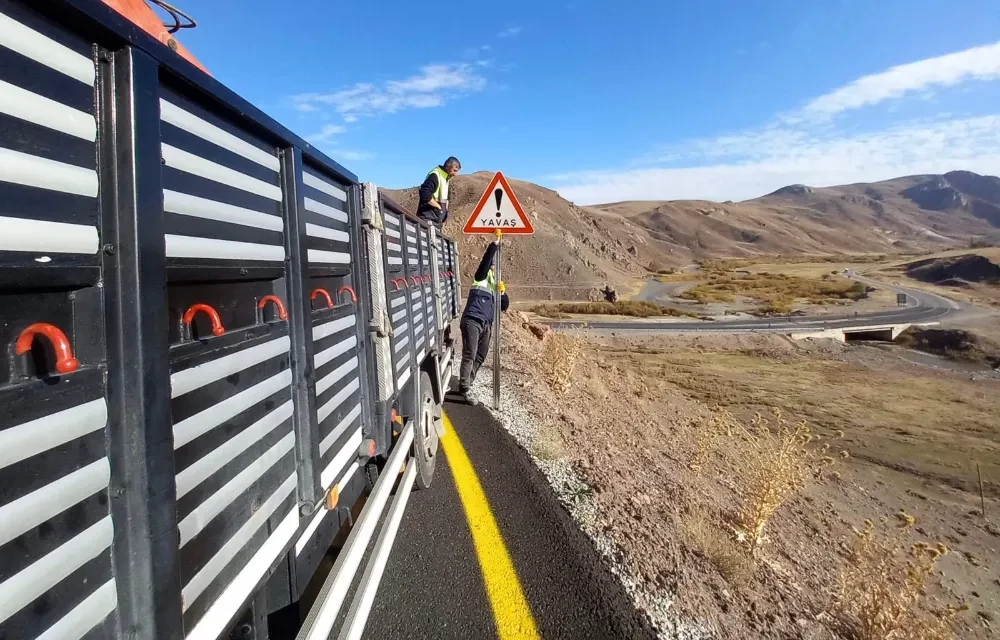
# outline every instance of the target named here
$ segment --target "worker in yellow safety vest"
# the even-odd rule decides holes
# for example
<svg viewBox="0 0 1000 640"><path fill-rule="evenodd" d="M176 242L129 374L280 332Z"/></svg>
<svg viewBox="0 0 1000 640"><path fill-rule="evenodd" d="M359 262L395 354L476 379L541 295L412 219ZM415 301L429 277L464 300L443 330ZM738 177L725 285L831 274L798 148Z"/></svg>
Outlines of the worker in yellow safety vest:
<svg viewBox="0 0 1000 640"><path fill-rule="evenodd" d="M494 319L494 302L498 289L501 295L501 311L506 311L509 305L509 299L505 291L505 283L496 281L493 262L498 246L494 240L488 247L475 273L473 282L460 322L462 341L462 357L459 372L459 391L469 404L475 405L476 401L470 394L471 387L481 366L488 355Z"/></svg>
<svg viewBox="0 0 1000 640"><path fill-rule="evenodd" d="M442 164L430 171L419 189L419 201L417 209L417 216L432 223L440 225L444 223L448 216L449 182L461 170L461 164L457 158L452 156Z"/></svg>

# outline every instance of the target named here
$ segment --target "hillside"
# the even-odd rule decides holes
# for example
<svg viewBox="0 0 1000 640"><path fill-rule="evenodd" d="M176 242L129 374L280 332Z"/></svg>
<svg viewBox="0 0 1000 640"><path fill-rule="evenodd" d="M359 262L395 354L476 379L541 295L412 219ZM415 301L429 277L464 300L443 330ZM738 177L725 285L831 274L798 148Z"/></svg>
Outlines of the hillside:
<svg viewBox="0 0 1000 640"><path fill-rule="evenodd" d="M651 261L660 258L663 248L651 248L641 230L614 214L578 207L562 198L554 191L524 181L510 180L511 185L535 228L535 235L515 238L504 244L503 259L504 279L512 285L511 294L523 299L573 299L586 297L591 290L602 287L606 281L621 286L644 274ZM468 284L485 247L491 238L483 236L464 237L461 230L494 174L486 172L479 172L466 176L456 176L450 187L450 215L444 231L453 237L459 237L463 282ZM418 197L416 187L404 190L384 190L398 203L411 210L415 209Z"/></svg>
<svg viewBox="0 0 1000 640"><path fill-rule="evenodd" d="M1000 241L1000 179L957 170L943 175L909 176L881 182L818 188L793 184L766 196L738 203L699 201L633 201L579 208L553 191L525 181L510 181L536 229L534 237L516 238L504 247L505 280L520 287L511 291L522 299L579 299L606 282L623 287L652 270L683 265L706 258L804 254L917 253L967 246L972 238ZM451 215L445 231L456 237L492 176L488 171L455 178L451 188ZM467 281L487 238L462 238L463 281ZM406 208L416 207L416 188L388 192Z"/></svg>
<svg viewBox="0 0 1000 640"><path fill-rule="evenodd" d="M958 256L942 258L932 258L909 263L906 267L906 273L911 277L921 281L933 284L956 281L993 284L1000 283L1000 267L988 258L981 255L968 254Z"/></svg>

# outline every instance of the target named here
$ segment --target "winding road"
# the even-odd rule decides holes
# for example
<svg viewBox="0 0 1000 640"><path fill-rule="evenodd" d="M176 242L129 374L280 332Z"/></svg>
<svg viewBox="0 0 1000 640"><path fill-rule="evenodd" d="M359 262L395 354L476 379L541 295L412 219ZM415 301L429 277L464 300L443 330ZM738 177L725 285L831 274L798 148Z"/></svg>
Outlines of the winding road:
<svg viewBox="0 0 1000 640"><path fill-rule="evenodd" d="M569 329L580 328L623 331L648 331L678 333L703 332L780 332L851 328L874 325L937 322L961 310L961 306L956 302L942 296L920 290L869 279L849 271L846 276L868 285L885 288L907 295L907 305L897 309L861 314L837 314L808 317L794 317L789 319L765 318L746 320L685 322L652 320L648 321L589 321L559 320L545 321L548 325L556 329Z"/></svg>

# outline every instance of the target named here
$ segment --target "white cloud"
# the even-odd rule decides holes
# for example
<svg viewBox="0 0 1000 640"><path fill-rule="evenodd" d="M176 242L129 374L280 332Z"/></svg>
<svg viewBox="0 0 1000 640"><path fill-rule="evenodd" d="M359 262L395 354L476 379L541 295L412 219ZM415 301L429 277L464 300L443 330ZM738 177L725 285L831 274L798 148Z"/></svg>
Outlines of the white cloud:
<svg viewBox="0 0 1000 640"><path fill-rule="evenodd" d="M440 64L424 66L419 73L401 80L393 80L381 84L363 83L329 93L309 93L293 96L292 100L296 108L301 111L333 110L342 116L346 122L354 122L360 117L397 112L405 109L438 107L459 96L480 91L486 86L486 79L476 72L480 65L462 63L458 64Z"/></svg>
<svg viewBox="0 0 1000 640"><path fill-rule="evenodd" d="M861 77L848 84L816 98L807 103L802 110L802 115L827 117L849 110L874 105L887 100L901 98L911 93L932 91L939 87L948 87L970 80L991 80L1000 78L1000 42L892 67L882 72Z"/></svg>
<svg viewBox="0 0 1000 640"><path fill-rule="evenodd" d="M330 142L334 137L347 131L346 127L342 125L328 124L323 126L319 132L310 135L306 137L308 141L315 144L326 143Z"/></svg>
<svg viewBox="0 0 1000 640"><path fill-rule="evenodd" d="M498 33L497 35L502 38L511 37L518 35L522 30L522 26L512 26Z"/></svg>
<svg viewBox="0 0 1000 640"><path fill-rule="evenodd" d="M861 78L807 102L802 109L777 115L765 126L674 144L637 160L636 167L571 173L551 177L561 195L582 204L641 199L685 199L740 200L756 197L793 183L823 186L886 179L903 175L944 172L956 168L1000 175L1000 114L958 117L944 112L931 119L903 121L882 130L862 131L842 128L833 116L894 99L930 100L935 90L969 81L1000 80L1000 43L901 65Z"/></svg>
<svg viewBox="0 0 1000 640"><path fill-rule="evenodd" d="M691 146L696 151L717 148L703 157L719 161L698 166L671 168L663 167L602 171L587 171L551 176L560 195L580 204L591 204L630 200L702 199L721 201L750 199L794 183L823 186L882 180L905 175L943 172L955 169L964 169L996 175L1000 173L1000 113L973 118L913 121L882 131L860 134L813 134L775 129L695 141Z"/></svg>
<svg viewBox="0 0 1000 640"><path fill-rule="evenodd" d="M375 154L372 152L361 151L345 149L335 150L330 152L330 155L336 159L347 161L363 161L375 158Z"/></svg>

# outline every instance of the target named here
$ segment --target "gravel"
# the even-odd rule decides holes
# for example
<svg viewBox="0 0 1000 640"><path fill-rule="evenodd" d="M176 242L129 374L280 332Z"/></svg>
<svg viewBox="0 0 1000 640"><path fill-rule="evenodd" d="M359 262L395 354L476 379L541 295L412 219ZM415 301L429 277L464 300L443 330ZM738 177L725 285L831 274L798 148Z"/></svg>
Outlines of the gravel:
<svg viewBox="0 0 1000 640"><path fill-rule="evenodd" d="M679 619L670 612L674 598L670 593L652 593L635 577L640 574L624 560L625 556L603 532L607 523L602 522L592 497L592 490L566 459L543 459L536 456L534 443L541 426L527 410L519 397L520 388L502 369L499 409L493 409L493 373L491 364L485 364L473 385L472 394L488 410L492 413L527 453L547 478L555 494L584 532L592 541L608 567L619 580L639 610L646 614L660 637L665 640L700 640L713 637L712 633L702 626Z"/></svg>

